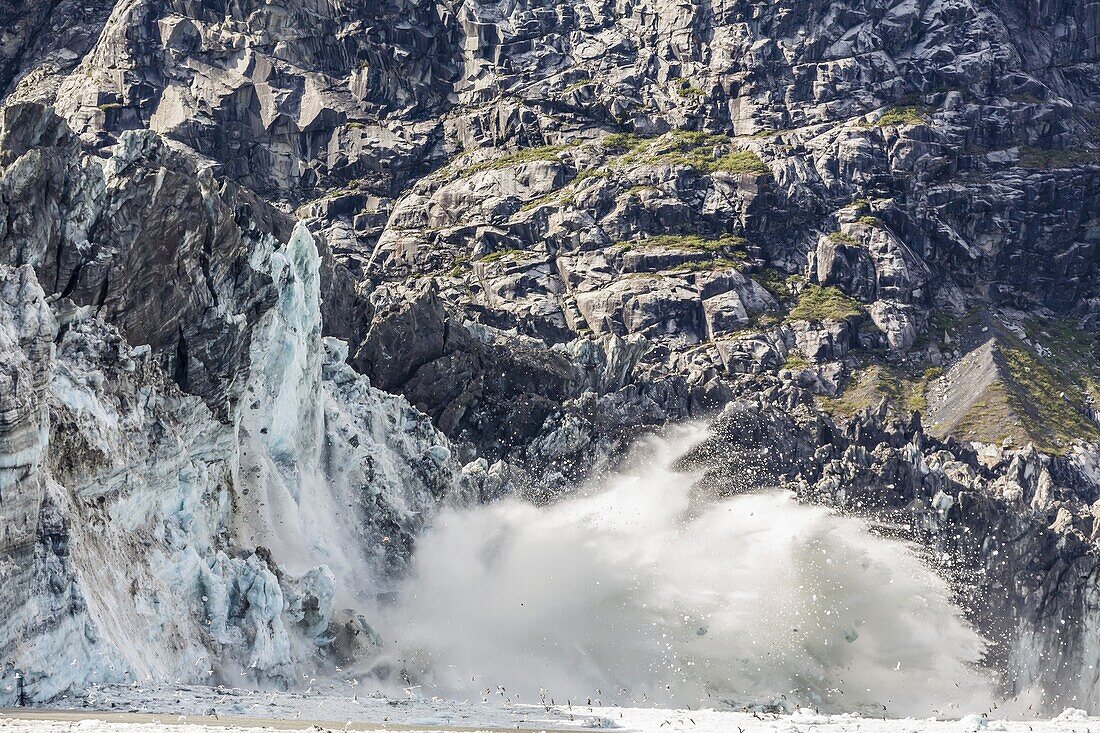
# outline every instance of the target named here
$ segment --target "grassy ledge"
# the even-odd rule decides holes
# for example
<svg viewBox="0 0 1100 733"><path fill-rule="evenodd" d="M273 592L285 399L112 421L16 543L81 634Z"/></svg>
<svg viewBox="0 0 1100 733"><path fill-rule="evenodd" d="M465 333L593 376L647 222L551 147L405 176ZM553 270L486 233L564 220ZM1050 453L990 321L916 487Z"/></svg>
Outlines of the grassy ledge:
<svg viewBox="0 0 1100 733"><path fill-rule="evenodd" d="M834 287L823 287L813 284L807 284L800 292L797 303L788 314L787 321L842 321L865 313L863 306Z"/></svg>
<svg viewBox="0 0 1100 733"><path fill-rule="evenodd" d="M827 238L831 241L839 244L858 245L859 243L857 239L851 235L840 231L829 232Z"/></svg>
<svg viewBox="0 0 1100 733"><path fill-rule="evenodd" d="M608 150L620 153L623 164L667 165L688 167L706 174L721 172L740 174L767 175L771 172L755 152L738 149L733 139L728 136L701 132L677 130L655 138L646 138L625 134L610 135L604 138L604 145Z"/></svg>
<svg viewBox="0 0 1100 733"><path fill-rule="evenodd" d="M504 260L519 259L532 253L521 249L507 249L505 250L498 250L487 254L482 257L478 258L477 262L486 263L491 263Z"/></svg>
<svg viewBox="0 0 1100 733"><path fill-rule="evenodd" d="M901 105L887 108L878 119L873 122L872 126L880 128L894 126L919 125L927 125L930 120L929 116L933 109L923 105Z"/></svg>
<svg viewBox="0 0 1100 733"><path fill-rule="evenodd" d="M871 365L857 373L837 398L820 398L819 403L829 414L850 417L867 408L875 408L884 397L890 410L903 415L913 412L926 413L928 408L926 394L929 384L943 374L942 368L930 367L921 371L891 367L884 365Z"/></svg>
<svg viewBox="0 0 1100 733"><path fill-rule="evenodd" d="M1039 170L1049 170L1073 167L1077 165L1086 165L1100 162L1100 151L1081 148L1069 149L1053 149L1025 146L1020 148L1019 166L1026 169Z"/></svg>
<svg viewBox="0 0 1100 733"><path fill-rule="evenodd" d="M1019 416L1027 433L1041 449L1053 453L1063 453L1074 440L1100 441L1100 428L1083 414L1086 394L1096 401L1100 396L1100 358L1096 353L1100 346L1095 338L1060 320L1041 321L1036 319L1025 323L1025 328L1036 349L1013 337L1006 337L998 350L997 357L1002 366L1006 384L1008 401Z"/></svg>

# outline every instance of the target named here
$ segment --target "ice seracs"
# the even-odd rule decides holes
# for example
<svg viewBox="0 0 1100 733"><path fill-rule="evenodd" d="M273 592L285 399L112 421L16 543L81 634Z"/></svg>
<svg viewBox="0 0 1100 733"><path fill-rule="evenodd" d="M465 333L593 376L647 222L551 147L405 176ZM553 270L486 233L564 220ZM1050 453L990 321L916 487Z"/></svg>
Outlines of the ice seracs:
<svg viewBox="0 0 1100 733"><path fill-rule="evenodd" d="M45 700L90 684L133 680L238 681L241 672L254 684L283 686L372 647L351 641L371 623L354 609L380 590L379 581L409 553L412 537L443 500L460 501L464 485L446 439L402 398L381 393L343 363L347 347L321 336L319 254L307 229L298 226L285 244L263 237L248 258L256 273L269 275L276 296L254 326L239 400L230 407L230 421L220 420L202 399L182 393L147 353L91 314L72 309L60 328L30 268L0 268L0 347L10 383L0 423L5 526L0 544L4 621L0 622L0 653L23 678L22 693L27 700ZM12 704L15 692L0 689L0 703Z"/></svg>

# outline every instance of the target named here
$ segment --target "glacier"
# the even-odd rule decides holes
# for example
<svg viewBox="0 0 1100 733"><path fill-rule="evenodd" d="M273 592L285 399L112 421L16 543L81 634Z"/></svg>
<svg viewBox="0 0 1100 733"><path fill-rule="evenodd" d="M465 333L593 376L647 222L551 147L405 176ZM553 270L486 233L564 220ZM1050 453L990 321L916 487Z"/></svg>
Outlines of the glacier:
<svg viewBox="0 0 1100 733"><path fill-rule="evenodd" d="M461 503L476 494L477 471L463 471L445 438L403 398L380 392L344 363L347 346L321 334L319 252L309 230L299 224L284 244L265 234L248 255L251 268L270 277L277 297L254 325L240 399L226 406L231 419L220 421L203 399L181 392L143 345L129 343L90 309L45 296L30 266L0 268L0 350L4 361L0 419L0 492L7 521L0 537L0 656L9 661L0 690L0 705L46 700L95 684L147 681L227 683L283 688L372 649L377 637L359 609L372 600L391 571L405 563L413 537L441 505Z"/></svg>

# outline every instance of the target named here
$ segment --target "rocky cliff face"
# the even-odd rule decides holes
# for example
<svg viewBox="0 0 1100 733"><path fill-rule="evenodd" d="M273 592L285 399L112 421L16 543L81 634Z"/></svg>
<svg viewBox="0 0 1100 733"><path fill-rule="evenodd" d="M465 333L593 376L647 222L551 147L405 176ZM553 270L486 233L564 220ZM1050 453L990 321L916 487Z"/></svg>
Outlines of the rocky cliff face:
<svg viewBox="0 0 1100 733"><path fill-rule="evenodd" d="M974 591L964 599L974 622L993 639L1007 688L1046 687L1049 702L1096 699L1097 640L1096 500L1100 498L1100 17L1086 0L1030 4L1009 0L854 0L842 2L480 1L0 3L0 259L3 269L0 468L4 526L0 565L10 614L0 645L28 674L38 699L93 678L45 676L21 638L49 639L36 647L110 658L114 675L216 676L235 666L285 681L297 665L355 656L355 602L399 568L434 506L519 491L547 499L611 459L639 432L670 421L725 412L716 438L735 448L701 452L718 492L786 481L805 498L875 515L928 546ZM139 627L173 640L161 657L129 649L120 629ZM318 518L334 523L331 536L313 536ZM164 589L183 582L191 592L168 598Z"/></svg>

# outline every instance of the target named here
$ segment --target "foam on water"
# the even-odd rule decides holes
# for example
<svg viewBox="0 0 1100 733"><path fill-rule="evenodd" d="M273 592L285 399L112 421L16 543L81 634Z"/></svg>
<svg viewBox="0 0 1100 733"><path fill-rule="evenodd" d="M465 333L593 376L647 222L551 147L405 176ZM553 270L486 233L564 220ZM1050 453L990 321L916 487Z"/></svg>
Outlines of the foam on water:
<svg viewBox="0 0 1100 733"><path fill-rule="evenodd" d="M703 437L706 429L694 425L641 443L620 472L590 485L568 500L543 508L515 499L443 513L419 542L413 573L382 617L390 666L404 668L425 693L463 697L490 693L530 701L545 699L714 707L723 704L779 703L903 715L951 714L955 710L971 711L990 699L988 683L976 667L984 641L961 620L945 584L903 544L874 535L861 521L797 503L788 493L776 491L717 500L701 498L691 487L697 477L672 470L675 458Z"/></svg>

